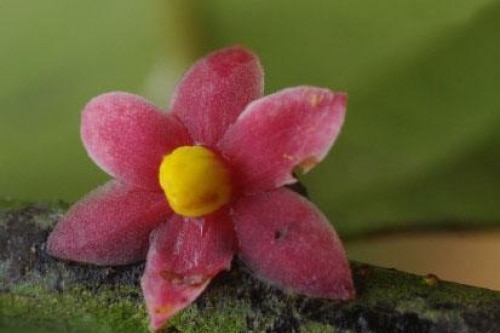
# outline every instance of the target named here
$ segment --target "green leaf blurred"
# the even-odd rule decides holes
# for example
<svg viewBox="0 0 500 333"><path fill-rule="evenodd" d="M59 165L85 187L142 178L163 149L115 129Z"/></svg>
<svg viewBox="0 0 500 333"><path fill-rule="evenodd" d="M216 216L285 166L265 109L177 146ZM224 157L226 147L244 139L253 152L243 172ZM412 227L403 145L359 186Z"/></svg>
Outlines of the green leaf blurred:
<svg viewBox="0 0 500 333"><path fill-rule="evenodd" d="M500 154L500 104L497 91L500 73L500 2L491 0L467 0L417 1L383 0L378 1L316 0L297 2L278 0L144 1L104 0L70 4L64 1L36 2L5 0L0 5L0 61L2 72L0 79L0 195L23 199L76 199L106 178L87 157L79 141L79 111L92 96L110 90L128 90L162 102L164 97L148 88L157 64L176 53L185 56L174 71L160 68L154 91L161 91L163 83L177 79L186 61L214 49L236 43L248 45L260 55L266 72L266 93L305 83L349 92L348 117L342 134L328 159L303 179L309 185L312 196L345 236L380 227L451 220L482 224L500 222L500 210L496 209L500 198ZM170 90L165 83L165 102Z"/></svg>
<svg viewBox="0 0 500 333"><path fill-rule="evenodd" d="M81 2L52 1L4 0L0 3L0 111L0 197L7 196L17 199L60 199L73 200L107 178L88 158L80 142L79 133L80 110L89 99L98 94L112 90L125 90L140 93L145 83L146 78L165 47L157 1L141 2L130 0L96 0Z"/></svg>
<svg viewBox="0 0 500 333"><path fill-rule="evenodd" d="M267 74L267 93L296 84L312 84L347 91L350 97L347 120L339 141L325 163L317 167L304 181L311 186L313 199L319 203L343 234L352 234L389 225L393 226L412 223L431 223L454 219L480 223L499 220L500 178L500 103L498 97L500 70L500 1L409 1L387 0L374 2L332 1L312 1L291 3L286 1L256 1L251 3L240 1L218 0L201 9L207 17L207 36L211 36L210 48L236 42L248 44L261 55Z"/></svg>

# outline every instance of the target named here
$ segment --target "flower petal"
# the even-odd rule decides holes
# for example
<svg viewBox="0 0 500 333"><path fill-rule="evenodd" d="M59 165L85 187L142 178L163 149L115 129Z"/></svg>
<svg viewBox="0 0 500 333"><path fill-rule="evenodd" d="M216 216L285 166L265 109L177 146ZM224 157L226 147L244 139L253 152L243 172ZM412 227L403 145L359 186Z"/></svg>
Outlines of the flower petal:
<svg viewBox="0 0 500 333"><path fill-rule="evenodd" d="M292 172L295 167L300 167L306 172L325 157L336 138L343 123L345 111L346 95L341 93L336 93L329 90L311 87L297 87L283 90L279 92L260 99L250 104L240 116L237 121L226 133L220 144L220 149L239 174L241 184L247 193L276 188L283 185L295 182Z"/></svg>
<svg viewBox="0 0 500 333"><path fill-rule="evenodd" d="M155 192L145 192L124 183L113 180L91 192L73 206L55 227L48 240L47 251L51 255L63 259L100 265L116 265L127 264L143 260L146 256L149 243L149 235L152 230L169 217L172 213L163 194Z"/></svg>
<svg viewBox="0 0 500 333"><path fill-rule="evenodd" d="M220 211L214 214L201 218L186 218L175 215L167 222L153 232L145 272L141 280L142 287L146 304L151 321L151 328L156 331L163 326L169 318L193 302L203 291L209 282L219 271L229 269L235 246L235 236L231 221L225 211Z"/></svg>
<svg viewBox="0 0 500 333"><path fill-rule="evenodd" d="M190 143L189 135L181 123L173 117L168 115L147 101L138 96L120 92L114 92L101 95L93 99L87 104L82 113L81 135L84 144L91 158L104 170L112 176L142 188L161 190L158 181L158 169L163 156L178 146Z"/></svg>
<svg viewBox="0 0 500 333"><path fill-rule="evenodd" d="M288 189L283 188L277 190L244 197L236 204L233 217L237 234L240 244L240 255L242 259L260 278L279 287L309 296L342 300L352 299L355 293L351 275L350 267L341 243L335 231L326 218L318 211L316 207L304 198Z"/></svg>
<svg viewBox="0 0 500 333"><path fill-rule="evenodd" d="M198 143L209 146L215 145L227 129L237 118L249 102L262 96L263 90L263 71L257 56L248 50L236 46L211 53L194 64L179 83L172 99L171 110L188 128L194 140Z"/></svg>

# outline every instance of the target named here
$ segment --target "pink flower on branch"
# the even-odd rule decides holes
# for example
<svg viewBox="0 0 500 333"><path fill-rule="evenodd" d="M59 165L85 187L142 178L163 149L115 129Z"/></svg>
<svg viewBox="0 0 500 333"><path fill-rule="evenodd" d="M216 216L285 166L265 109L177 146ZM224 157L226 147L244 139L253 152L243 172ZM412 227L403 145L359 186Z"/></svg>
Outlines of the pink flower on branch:
<svg viewBox="0 0 500 333"><path fill-rule="evenodd" d="M342 300L352 299L355 294L348 262L340 240L330 223L312 203L284 186L296 182L292 172L297 166L307 171L324 158L337 136L344 120L346 95L325 89L306 86L291 88L263 97L263 73L259 60L252 52L240 47L232 47L214 52L197 62L185 75L177 87L168 114L136 95L118 92L100 95L89 102L83 110L81 132L83 142L91 158L114 179L91 192L73 206L56 226L48 240L47 250L52 255L63 259L99 265L120 265L147 260L141 284L153 331L161 328L169 318L193 302L220 271L228 269L235 253L263 280L286 290L314 297Z"/></svg>

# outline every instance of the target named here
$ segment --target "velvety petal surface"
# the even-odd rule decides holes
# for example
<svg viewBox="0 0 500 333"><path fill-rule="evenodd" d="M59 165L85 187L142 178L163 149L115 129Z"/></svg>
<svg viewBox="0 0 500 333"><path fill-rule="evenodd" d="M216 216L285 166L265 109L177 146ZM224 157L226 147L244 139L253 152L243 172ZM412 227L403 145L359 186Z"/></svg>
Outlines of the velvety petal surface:
<svg viewBox="0 0 500 333"><path fill-rule="evenodd" d="M163 156L178 146L191 143L187 130L176 118L168 115L146 100L138 96L127 93L114 92L101 95L91 100L85 107L82 113L81 134L83 142L91 158L104 170L112 176L139 187L161 191L158 181L158 169Z"/></svg>
<svg viewBox="0 0 500 333"><path fill-rule="evenodd" d="M91 192L72 207L55 227L48 239L47 250L49 254L62 259L94 264L99 265L116 265L127 264L143 260L146 256L149 243L149 235L152 230L167 219L172 213L163 194L161 193L144 191L118 181L113 180Z"/></svg>
<svg viewBox="0 0 500 333"><path fill-rule="evenodd" d="M285 188L242 197L234 207L234 216L235 226L240 245L240 255L242 259L263 280L287 290L314 297L342 300L352 299L355 293L349 264L342 245L335 231L328 221L314 205L299 195Z"/></svg>
<svg viewBox="0 0 500 333"><path fill-rule="evenodd" d="M256 55L242 47L235 46L214 52L201 59L190 68L178 85L174 94L171 105L171 110L188 128L193 138L197 143L209 146L215 145L227 129L229 125L233 123L249 102L260 97L263 92L263 70Z"/></svg>
<svg viewBox="0 0 500 333"><path fill-rule="evenodd" d="M248 192L256 192L263 190L272 189L295 181L292 172L295 167L300 167L306 172L324 158L338 135L344 120L346 100L346 94L336 93L329 90L312 87L298 87L284 90L252 102L240 116L234 125L230 127L220 143L220 149L225 157L229 160L238 176L244 189Z"/></svg>
<svg viewBox="0 0 500 333"><path fill-rule="evenodd" d="M151 321L151 329L156 330L162 327L168 319L193 302L206 287L209 281L221 270L229 269L235 247L235 236L231 221L226 211L222 210L214 214L201 218L186 218L176 215L153 232L145 272L141 280L142 287L147 308Z"/></svg>

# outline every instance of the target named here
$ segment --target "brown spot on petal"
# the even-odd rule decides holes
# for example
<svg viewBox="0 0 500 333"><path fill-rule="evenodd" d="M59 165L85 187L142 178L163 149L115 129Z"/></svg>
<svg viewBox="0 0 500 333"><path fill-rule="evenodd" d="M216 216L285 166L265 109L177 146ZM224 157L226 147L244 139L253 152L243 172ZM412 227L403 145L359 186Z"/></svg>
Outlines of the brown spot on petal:
<svg viewBox="0 0 500 333"><path fill-rule="evenodd" d="M177 281L182 279L182 276L178 274L172 272L166 271L161 271L160 274L161 277L165 280L172 283L172 282Z"/></svg>
<svg viewBox="0 0 500 333"><path fill-rule="evenodd" d="M285 236L286 238L286 231L282 230L279 230L275 231L274 235L274 239L279 240L284 238Z"/></svg>
<svg viewBox="0 0 500 333"><path fill-rule="evenodd" d="M189 276L184 278L184 284L187 284L194 287L198 287L206 283L209 278L205 276L201 275L192 275L194 276Z"/></svg>
<svg viewBox="0 0 500 333"><path fill-rule="evenodd" d="M165 280L172 284L177 285L188 285L194 287L198 287L204 284L209 278L209 277L200 274L188 276L167 271L161 271L160 276Z"/></svg>
<svg viewBox="0 0 500 333"><path fill-rule="evenodd" d="M324 97L323 95L313 94L311 97L310 101L310 105L314 108L318 106L320 104Z"/></svg>
<svg viewBox="0 0 500 333"><path fill-rule="evenodd" d="M154 312L156 313L154 314L167 314L171 312L173 308L174 307L170 304L166 304L166 305L159 307L155 308Z"/></svg>
<svg viewBox="0 0 500 333"><path fill-rule="evenodd" d="M312 169L318 162L317 158L313 156L311 156L302 160L297 166L305 172L306 172Z"/></svg>

